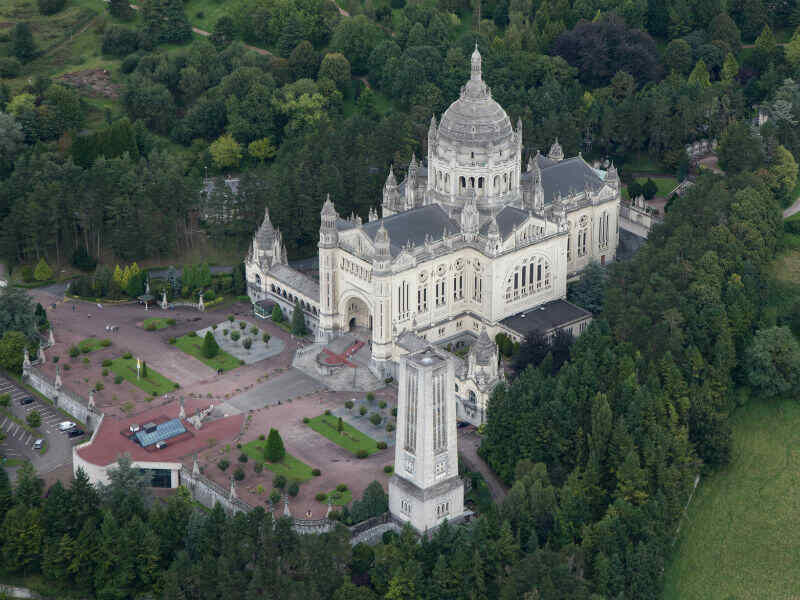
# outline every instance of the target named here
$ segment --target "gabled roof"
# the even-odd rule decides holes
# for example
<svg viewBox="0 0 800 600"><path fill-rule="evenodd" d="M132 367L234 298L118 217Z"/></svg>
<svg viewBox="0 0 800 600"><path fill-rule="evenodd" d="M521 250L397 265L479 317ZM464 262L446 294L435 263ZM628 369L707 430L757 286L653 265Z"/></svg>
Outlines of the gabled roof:
<svg viewBox="0 0 800 600"><path fill-rule="evenodd" d="M293 289L313 300L319 301L320 296L319 283L303 273L281 263L274 263L268 271L268 274Z"/></svg>
<svg viewBox="0 0 800 600"><path fill-rule="evenodd" d="M510 206L504 206L495 216L501 239L505 239L513 232L514 226L519 225L529 218L529 212ZM481 226L480 231L481 235L485 236L487 235L491 220L489 219Z"/></svg>
<svg viewBox="0 0 800 600"><path fill-rule="evenodd" d="M596 171L579 156L560 161L546 167L542 167L542 184L544 192L544 200L546 204L551 203L558 194L565 197L572 193L582 193L587 186L593 191L597 191L602 188L603 182Z"/></svg>
<svg viewBox="0 0 800 600"><path fill-rule="evenodd" d="M430 204L392 215L383 219L364 224L362 229L373 241L382 223L389 235L390 243L390 253L392 257L397 256L405 245L409 243L419 246L424 244L427 234L436 239L440 239L445 228L450 234L460 232L460 224L449 217L447 213L437 204Z"/></svg>

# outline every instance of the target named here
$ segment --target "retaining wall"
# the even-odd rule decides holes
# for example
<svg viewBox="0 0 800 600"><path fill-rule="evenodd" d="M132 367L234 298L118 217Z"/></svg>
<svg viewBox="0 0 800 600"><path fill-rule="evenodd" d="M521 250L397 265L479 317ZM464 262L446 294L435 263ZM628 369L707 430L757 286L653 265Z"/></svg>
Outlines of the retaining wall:
<svg viewBox="0 0 800 600"><path fill-rule="evenodd" d="M53 402L55 406L65 411L87 426L88 430L94 430L97 426L101 417L101 413L91 411L81 397L64 388L56 389L55 382L33 366L23 374L23 381L35 389Z"/></svg>

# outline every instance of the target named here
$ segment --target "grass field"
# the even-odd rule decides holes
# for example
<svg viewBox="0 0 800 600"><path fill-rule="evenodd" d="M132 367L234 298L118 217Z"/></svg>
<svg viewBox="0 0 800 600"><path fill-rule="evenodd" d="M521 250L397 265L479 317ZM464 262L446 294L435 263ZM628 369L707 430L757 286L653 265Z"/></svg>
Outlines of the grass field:
<svg viewBox="0 0 800 600"><path fill-rule="evenodd" d="M284 475L288 481L296 481L300 483L307 481L313 477L312 468L307 465L287 452L283 460L278 463L271 463L264 460L264 451L267 441L255 439L247 443L242 446L242 451L252 460L263 463L264 467L272 471L277 475Z"/></svg>
<svg viewBox="0 0 800 600"><path fill-rule="evenodd" d="M323 415L312 418L308 424L313 430L322 435L334 443L354 454L363 449L372 454L378 451L377 445L376 441L345 422L343 422L343 430L341 434L338 432L337 427L338 418L332 415Z"/></svg>
<svg viewBox="0 0 800 600"><path fill-rule="evenodd" d="M151 396L163 395L176 389L176 384L156 371L149 364L147 367L148 374L146 378L137 378L136 362L136 358L130 358L128 359L120 357L112 360L110 369L115 375L119 375Z"/></svg>
<svg viewBox="0 0 800 600"><path fill-rule="evenodd" d="M679 183L676 178L666 177L654 177L652 178L658 189L656 196L661 197L666 197ZM639 184L646 184L648 177L637 177L636 180ZM627 186L623 190L624 197L629 200Z"/></svg>
<svg viewBox="0 0 800 600"><path fill-rule="evenodd" d="M104 347L107 347L111 345L110 340L100 340L96 338L92 337L83 340L78 344L78 348L80 349L82 353L86 353L94 351ZM107 341L108 343L103 346L103 341Z"/></svg>
<svg viewBox="0 0 800 600"><path fill-rule="evenodd" d="M224 371L231 370L241 365L240 360L220 349L219 353L213 358L208 358L203 355L202 351L203 337L186 335L176 339L175 346L184 352L196 358L215 370L220 369Z"/></svg>
<svg viewBox="0 0 800 600"><path fill-rule="evenodd" d="M166 328L174 324L174 319L169 318L157 317L149 318L143 321L143 326L146 330L152 323L156 330L161 330Z"/></svg>
<svg viewBox="0 0 800 600"><path fill-rule="evenodd" d="M785 599L796 598L800 592L800 528L796 525L800 509L800 404L793 398L774 402L754 401L737 411L732 418L733 436L732 461L728 468L702 481L682 527L673 561L666 570L665 600L714 600Z"/></svg>
<svg viewBox="0 0 800 600"><path fill-rule="evenodd" d="M325 494L326 498L320 502L327 503L330 498L333 505L338 506L345 506L352 502L352 492L349 488L343 492L340 492L335 489Z"/></svg>

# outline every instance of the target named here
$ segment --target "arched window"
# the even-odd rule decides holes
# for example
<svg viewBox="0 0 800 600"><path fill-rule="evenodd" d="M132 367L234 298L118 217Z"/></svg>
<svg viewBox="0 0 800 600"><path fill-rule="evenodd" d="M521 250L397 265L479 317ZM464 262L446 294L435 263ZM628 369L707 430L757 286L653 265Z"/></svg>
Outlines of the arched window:
<svg viewBox="0 0 800 600"><path fill-rule="evenodd" d="M459 181L460 188L460 192L464 192L466 188L466 181L464 176L460 176Z"/></svg>
<svg viewBox="0 0 800 600"><path fill-rule="evenodd" d="M470 177L469 180L469 185L470 189L474 189L475 185L475 179L474 177Z"/></svg>
<svg viewBox="0 0 800 600"><path fill-rule="evenodd" d="M550 262L542 256L534 255L520 263L512 269L506 279L505 298L506 302L512 302L518 299L550 289L552 285L552 279Z"/></svg>
<svg viewBox="0 0 800 600"><path fill-rule="evenodd" d="M600 217L599 226L599 245L601 249L605 249L608 247L609 239L609 216L608 211L604 211Z"/></svg>
<svg viewBox="0 0 800 600"><path fill-rule="evenodd" d="M577 240L577 256L580 257L585 256L587 252L588 242L589 220L585 214L580 220L578 225Z"/></svg>
<svg viewBox="0 0 800 600"><path fill-rule="evenodd" d="M484 177L479 177L478 180L478 188L479 190L483 190L484 186Z"/></svg>
<svg viewBox="0 0 800 600"><path fill-rule="evenodd" d="M493 183L493 192L498 192L500 188L500 179L498 175L497 174L494 178Z"/></svg>

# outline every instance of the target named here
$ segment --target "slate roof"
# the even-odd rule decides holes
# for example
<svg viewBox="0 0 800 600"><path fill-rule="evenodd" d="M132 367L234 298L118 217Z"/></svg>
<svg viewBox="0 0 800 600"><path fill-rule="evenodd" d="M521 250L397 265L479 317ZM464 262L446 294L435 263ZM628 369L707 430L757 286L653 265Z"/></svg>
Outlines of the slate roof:
<svg viewBox="0 0 800 600"><path fill-rule="evenodd" d="M440 239L445 228L451 233L460 232L460 224L449 217L447 213L437 204L430 204L392 215L384 219L370 222L363 225L363 230L373 241L382 221L390 237L390 252L393 257L398 255L403 247L409 242L418 246L424 244L426 235L429 235L435 239Z"/></svg>
<svg viewBox="0 0 800 600"><path fill-rule="evenodd" d="M424 349L429 343L423 338L410 331L406 330L401 333L397 338L396 344L409 352L415 352Z"/></svg>
<svg viewBox="0 0 800 600"><path fill-rule="evenodd" d="M526 220L529 216L529 212L510 206L504 206L495 216L501 239L506 239L513 231L514 226L520 224ZM480 231L481 235L487 236L490 221L488 218L485 223L481 226Z"/></svg>
<svg viewBox="0 0 800 600"><path fill-rule="evenodd" d="M231 193L237 194L238 190L238 186L240 181L239 178L231 178L223 180L226 185ZM204 179L204 185L203 190L206 195L209 196L213 193L217 182L213 179Z"/></svg>
<svg viewBox="0 0 800 600"><path fill-rule="evenodd" d="M532 334L544 335L556 328L560 328L578 321L591 317L592 313L565 300L559 299L521 312L506 318L501 321L504 325L526 337Z"/></svg>
<svg viewBox="0 0 800 600"><path fill-rule="evenodd" d="M593 191L597 191L603 187L603 176L589 165L579 156L556 162L538 154L535 158L541 169L545 204L551 204L558 194L565 197L572 193L582 193L587 185ZM529 181L532 172L525 172L522 177L523 181Z"/></svg>
<svg viewBox="0 0 800 600"><path fill-rule="evenodd" d="M286 265L279 263L275 263L269 269L268 274L284 284L288 287L297 291L315 301L319 301L320 296L319 283L308 276Z"/></svg>

